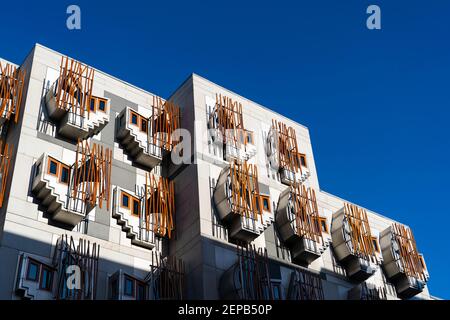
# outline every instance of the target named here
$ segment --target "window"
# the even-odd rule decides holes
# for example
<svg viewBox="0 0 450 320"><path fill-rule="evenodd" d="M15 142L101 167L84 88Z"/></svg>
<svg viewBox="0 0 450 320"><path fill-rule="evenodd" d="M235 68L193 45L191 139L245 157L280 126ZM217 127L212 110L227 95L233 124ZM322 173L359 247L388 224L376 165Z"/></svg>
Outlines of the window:
<svg viewBox="0 0 450 320"><path fill-rule="evenodd" d="M375 251L379 253L380 251L380 250L377 239L376 237L372 237L372 244Z"/></svg>
<svg viewBox="0 0 450 320"><path fill-rule="evenodd" d="M248 144L253 144L253 133L251 132L246 132L246 139Z"/></svg>
<svg viewBox="0 0 450 320"><path fill-rule="evenodd" d="M270 212L271 210L270 205L270 201L269 197L265 196L262 196L263 208L264 211L266 211Z"/></svg>
<svg viewBox="0 0 450 320"><path fill-rule="evenodd" d="M129 195L123 192L122 193L122 197L121 206L125 208L129 208Z"/></svg>
<svg viewBox="0 0 450 320"><path fill-rule="evenodd" d="M90 103L90 110L94 112L95 112L96 100L95 98L91 98Z"/></svg>
<svg viewBox="0 0 450 320"><path fill-rule="evenodd" d="M50 291L52 290L53 274L53 270L46 266L42 265L40 283L40 288L43 290Z"/></svg>
<svg viewBox="0 0 450 320"><path fill-rule="evenodd" d="M146 133L147 131L147 120L143 119L141 119L141 123L140 128L141 126L141 131Z"/></svg>
<svg viewBox="0 0 450 320"><path fill-rule="evenodd" d="M298 155L301 166L306 167L307 167L306 156L305 154L300 154Z"/></svg>
<svg viewBox="0 0 450 320"><path fill-rule="evenodd" d="M138 114L135 114L137 113L131 111L131 118L130 120L131 124L138 125L138 118L139 118Z"/></svg>
<svg viewBox="0 0 450 320"><path fill-rule="evenodd" d="M319 223L321 232L325 233L329 233L328 227L327 224L326 218L324 218L320 217L319 219Z"/></svg>
<svg viewBox="0 0 450 320"><path fill-rule="evenodd" d="M103 112L106 112L106 100L99 98L98 107L99 110Z"/></svg>
<svg viewBox="0 0 450 320"><path fill-rule="evenodd" d="M272 283L273 295L273 300L281 300L282 298L281 293L281 289L280 284L276 283Z"/></svg>
<svg viewBox="0 0 450 320"><path fill-rule="evenodd" d="M26 279L30 281L34 281L36 282L38 281L38 277L40 266L40 264L30 259L28 261L28 266L27 270Z"/></svg>
<svg viewBox="0 0 450 320"><path fill-rule="evenodd" d="M136 300L145 300L146 296L146 288L144 283L138 282L137 283L137 289Z"/></svg>
<svg viewBox="0 0 450 320"><path fill-rule="evenodd" d="M134 279L130 278L131 277L126 276L124 280L124 295L132 297L136 296L135 295L135 284Z"/></svg>
<svg viewBox="0 0 450 320"><path fill-rule="evenodd" d="M133 205L132 210L132 214L136 216L139 216L140 201L138 199L134 198L132 200Z"/></svg>
<svg viewBox="0 0 450 320"><path fill-rule="evenodd" d="M60 182L66 184L70 183L69 182L69 167L64 165L61 165Z"/></svg>
<svg viewBox="0 0 450 320"><path fill-rule="evenodd" d="M57 176L58 172L58 162L52 159L49 159L49 162L48 173L53 175Z"/></svg>

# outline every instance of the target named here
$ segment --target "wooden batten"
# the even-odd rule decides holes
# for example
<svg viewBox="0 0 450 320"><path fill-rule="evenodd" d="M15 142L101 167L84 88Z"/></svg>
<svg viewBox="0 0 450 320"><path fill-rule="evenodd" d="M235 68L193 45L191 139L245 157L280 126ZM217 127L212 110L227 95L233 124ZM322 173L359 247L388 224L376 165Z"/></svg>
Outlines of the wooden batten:
<svg viewBox="0 0 450 320"><path fill-rule="evenodd" d="M92 93L94 77L94 69L72 59L63 56L61 59L60 72L56 93L56 106L84 118L86 111L89 120L90 112L89 104L92 97Z"/></svg>
<svg viewBox="0 0 450 320"><path fill-rule="evenodd" d="M277 135L277 139L279 158L279 167L296 173L302 173L302 169L300 163L298 147L297 141L296 134L295 130L291 127L289 127L285 124L274 119L272 119L272 129Z"/></svg>
<svg viewBox="0 0 450 320"><path fill-rule="evenodd" d="M161 98L153 95L152 116L149 120L151 124L151 126L149 133L149 137L153 142L153 144L166 150L171 151L177 142L173 138L173 132L180 127L180 107L170 101L165 101Z"/></svg>
<svg viewBox="0 0 450 320"><path fill-rule="evenodd" d="M17 123L19 117L21 105L24 86L25 71L7 63L5 65L0 62L0 115L4 117L9 121L11 117L14 113L14 122Z"/></svg>
<svg viewBox="0 0 450 320"><path fill-rule="evenodd" d="M0 140L0 172L1 176L0 195L0 209L3 205L3 204L5 193L7 188L9 173L11 162L13 147L13 146L3 142L4 141Z"/></svg>
<svg viewBox="0 0 450 320"><path fill-rule="evenodd" d="M237 102L226 96L222 96L221 94L216 94L216 105L213 112L216 114L218 120L217 127L221 134L224 142L231 143L237 147L240 147L242 144L247 145L247 140L245 139L241 140L240 137L245 131L243 121L242 104Z"/></svg>

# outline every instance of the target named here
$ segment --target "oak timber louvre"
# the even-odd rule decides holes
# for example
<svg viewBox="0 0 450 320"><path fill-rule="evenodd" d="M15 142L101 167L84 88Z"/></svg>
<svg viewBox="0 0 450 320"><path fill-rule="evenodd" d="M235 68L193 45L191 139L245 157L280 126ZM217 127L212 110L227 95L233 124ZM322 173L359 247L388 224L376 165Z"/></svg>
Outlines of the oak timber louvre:
<svg viewBox="0 0 450 320"><path fill-rule="evenodd" d="M365 259L369 261L375 261L375 250L372 241L372 237L369 224L366 210L355 205L347 203L344 203L344 213L349 225L350 231L351 240L353 249L353 254L361 258Z"/></svg>
<svg viewBox="0 0 450 320"><path fill-rule="evenodd" d="M288 290L288 300L324 300L324 294L322 285L322 281L319 275L300 269L292 271L289 285Z"/></svg>
<svg viewBox="0 0 450 320"><path fill-rule="evenodd" d="M315 191L311 188L307 188L303 185L298 184L290 186L293 205L294 205L296 234L300 237L304 237L318 243L324 243L319 222L320 221Z"/></svg>
<svg viewBox="0 0 450 320"><path fill-rule="evenodd" d="M240 148L242 144L246 145L248 141L247 139L240 139L241 135L245 132L243 121L242 104L237 102L226 96L222 96L221 94L216 94L216 106L213 112L216 113L217 121L217 125L216 129L219 130L222 137L222 141L232 144L238 148Z"/></svg>
<svg viewBox="0 0 450 320"><path fill-rule="evenodd" d="M302 174L301 161L301 155L298 150L298 146L297 142L296 133L294 129L281 122L279 122L273 119L272 122L272 128L277 134L277 140L279 160L279 165L280 169L285 169L295 173L299 173Z"/></svg>
<svg viewBox="0 0 450 320"><path fill-rule="evenodd" d="M423 265L421 260L421 256L418 252L416 245L416 242L412 233L411 229L401 224L395 223L392 227L394 237L399 245L400 251L400 259L402 263L404 273L408 276L425 281L427 281L426 271Z"/></svg>
<svg viewBox="0 0 450 320"><path fill-rule="evenodd" d="M100 246L85 239L79 239L77 245L71 235L70 239L66 233L58 239L56 246L55 254L53 258L53 262L58 271L57 290L56 295L57 299L70 300L94 300L96 297L98 273L98 265ZM68 267L79 268L80 274L80 288L71 288L66 285L72 282L67 278L72 274L68 272Z"/></svg>
<svg viewBox="0 0 450 320"><path fill-rule="evenodd" d="M76 160L74 166L73 179L71 194L74 199L80 199L94 207L97 203L101 209L102 207L103 201L106 201L107 209L109 211L110 203L111 175L112 157L112 150L105 148L94 143L91 147L86 141L79 140L77 145Z"/></svg>
<svg viewBox="0 0 450 320"><path fill-rule="evenodd" d="M167 235L170 240L174 227L174 223L173 218L175 210L174 187L174 183L166 178L160 177L158 178L150 174L146 174L145 195L146 202L144 215L145 221L145 226L147 231L153 228L154 233L162 237Z"/></svg>
<svg viewBox="0 0 450 320"><path fill-rule="evenodd" d="M168 151L171 151L177 142L173 138L173 132L180 127L180 108L171 101L164 101L159 97L153 96L152 116L149 120L151 124L149 135L153 145L160 147Z"/></svg>
<svg viewBox="0 0 450 320"><path fill-rule="evenodd" d="M89 120L91 110L90 105L92 96L92 92L94 75L94 70L86 65L64 56L61 58L60 75L57 81L56 94L56 107L70 112L73 114L85 118L85 111Z"/></svg>
<svg viewBox="0 0 450 320"><path fill-rule="evenodd" d="M150 271L145 280L148 284L149 292L149 298L152 300L180 300L184 298L185 284L185 266L183 261L173 256L169 256L164 258L158 253L154 252L152 255L152 262L150 266Z"/></svg>
<svg viewBox="0 0 450 320"><path fill-rule="evenodd" d="M256 165L249 164L245 161L243 162L233 161L230 165L230 183L232 188L231 199L231 208L233 212L242 216L256 220L258 219L258 215L263 224L261 199L259 196L259 192L258 173Z"/></svg>
<svg viewBox="0 0 450 320"><path fill-rule="evenodd" d="M21 104L24 85L25 71L18 68L7 63L5 65L0 62L0 116L6 118L4 119L9 120L14 113L14 122L17 123L19 117Z"/></svg>
<svg viewBox="0 0 450 320"><path fill-rule="evenodd" d="M9 169L10 167L13 148L11 147L6 143L3 146L3 142L4 141L0 140L0 180L1 185L0 186L0 208L2 207L6 190L8 181Z"/></svg>

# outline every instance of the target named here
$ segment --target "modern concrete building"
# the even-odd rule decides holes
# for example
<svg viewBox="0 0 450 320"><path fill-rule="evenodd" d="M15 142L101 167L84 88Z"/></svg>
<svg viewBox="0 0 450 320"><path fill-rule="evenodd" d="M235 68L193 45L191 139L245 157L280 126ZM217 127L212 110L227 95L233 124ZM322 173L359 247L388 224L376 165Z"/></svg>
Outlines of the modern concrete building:
<svg viewBox="0 0 450 320"><path fill-rule="evenodd" d="M36 44L20 67L1 59L0 101L2 118L0 240L0 299L9 299L366 299L431 298L426 285L428 274L423 257L418 251L410 229L388 218L320 190L308 128L193 73L167 100Z"/></svg>

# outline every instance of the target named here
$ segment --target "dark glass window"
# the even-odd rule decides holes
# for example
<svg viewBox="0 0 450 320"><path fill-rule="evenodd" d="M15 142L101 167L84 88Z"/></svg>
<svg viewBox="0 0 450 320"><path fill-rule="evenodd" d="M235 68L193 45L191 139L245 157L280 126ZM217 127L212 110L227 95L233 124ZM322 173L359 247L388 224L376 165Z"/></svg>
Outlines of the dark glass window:
<svg viewBox="0 0 450 320"><path fill-rule="evenodd" d="M129 205L129 196L127 194L123 193L122 194L122 205L123 207L127 207L128 209Z"/></svg>
<svg viewBox="0 0 450 320"><path fill-rule="evenodd" d="M137 295L136 300L145 300L146 297L145 296L146 293L145 286L143 283L138 283L137 286Z"/></svg>
<svg viewBox="0 0 450 320"><path fill-rule="evenodd" d="M39 268L40 266L39 264L31 260L29 260L28 265L26 279L32 281L38 281Z"/></svg>
<svg viewBox="0 0 450 320"><path fill-rule="evenodd" d="M276 300L281 300L281 293L279 285L273 285L273 299Z"/></svg>
<svg viewBox="0 0 450 320"><path fill-rule="evenodd" d="M147 132L147 121L143 119L141 121L141 131L146 132Z"/></svg>
<svg viewBox="0 0 450 320"><path fill-rule="evenodd" d="M138 115L134 113L131 113L131 123L137 125L138 123Z"/></svg>
<svg viewBox="0 0 450 320"><path fill-rule="evenodd" d="M263 198L263 204L264 210L269 211L270 211L269 204L269 200L267 198Z"/></svg>
<svg viewBox="0 0 450 320"><path fill-rule="evenodd" d="M57 175L57 173L58 163L52 160L50 160L49 171L50 174Z"/></svg>
<svg viewBox="0 0 450 320"><path fill-rule="evenodd" d="M42 270L40 282L40 288L44 290L50 291L52 288L53 275L53 271L49 268L45 266L42 266Z"/></svg>
<svg viewBox="0 0 450 320"><path fill-rule="evenodd" d="M100 110L104 112L106 108L106 102L103 100L99 100L99 110Z"/></svg>
<svg viewBox="0 0 450 320"><path fill-rule="evenodd" d="M134 280L128 277L125 277L124 284L124 294L127 296L134 296Z"/></svg>
<svg viewBox="0 0 450 320"><path fill-rule="evenodd" d="M324 220L319 221L321 222L321 228L322 232L326 232L325 233L327 232L327 228L326 221Z"/></svg>
<svg viewBox="0 0 450 320"><path fill-rule="evenodd" d="M135 199L133 199L133 203L132 214L135 215L139 215L139 201Z"/></svg>
<svg viewBox="0 0 450 320"><path fill-rule="evenodd" d="M302 166L307 167L306 161L306 157L304 155L300 155L300 161Z"/></svg>
<svg viewBox="0 0 450 320"><path fill-rule="evenodd" d="M372 239L373 246L374 250L378 252L379 251L378 244L376 239Z"/></svg>
<svg viewBox="0 0 450 320"><path fill-rule="evenodd" d="M63 166L61 170L61 174L60 181L63 183L67 184L69 180L69 170L68 168Z"/></svg>
<svg viewBox="0 0 450 320"><path fill-rule="evenodd" d="M90 109L91 111L95 111L95 98L91 98L90 103Z"/></svg>

